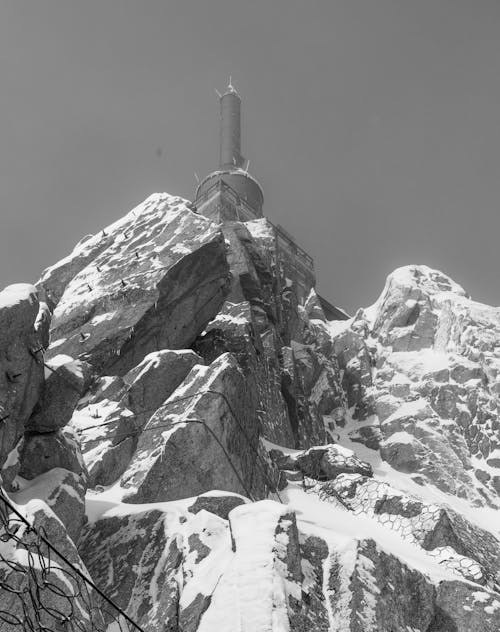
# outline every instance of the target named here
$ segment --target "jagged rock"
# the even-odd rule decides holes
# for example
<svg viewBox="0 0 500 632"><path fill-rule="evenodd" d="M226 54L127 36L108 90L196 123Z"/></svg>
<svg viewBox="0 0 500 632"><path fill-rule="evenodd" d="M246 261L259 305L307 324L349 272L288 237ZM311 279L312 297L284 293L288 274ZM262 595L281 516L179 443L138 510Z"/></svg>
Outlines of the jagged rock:
<svg viewBox="0 0 500 632"><path fill-rule="evenodd" d="M413 474L415 481L433 484L445 492L467 499L477 505L498 506L499 475L485 464L500 446L497 438L499 409L498 400L498 337L500 333L500 313L498 309L472 302L460 286L441 273L424 266L406 266L389 275L383 294L374 305L332 331L335 351L344 374L344 388L347 392L349 407L355 406L342 425L350 438L380 450L381 457L398 470ZM370 356L375 378L371 384L368 370ZM365 420L361 429L355 421Z"/></svg>
<svg viewBox="0 0 500 632"><path fill-rule="evenodd" d="M235 360L230 354L223 354L208 367L196 365L184 382L148 422L139 439L138 447L130 464L121 480L121 485L126 489L125 498L127 502L156 502L201 494L211 489L217 489L250 495L255 487L255 494L262 494L263 490L256 455L258 436L258 427L252 395L244 386L244 377Z"/></svg>
<svg viewBox="0 0 500 632"><path fill-rule="evenodd" d="M434 512L433 520L428 520L425 528L420 535L422 547L427 550L433 551L442 547L452 547L455 552L468 559L475 561L480 568L480 575L474 576L474 581L483 585L491 583L500 587L500 541L487 531L473 524L449 508L440 508L438 512ZM463 570L467 573L467 563Z"/></svg>
<svg viewBox="0 0 500 632"><path fill-rule="evenodd" d="M419 440L405 432L393 433L386 441L380 445L380 453L382 458L397 470L408 473L417 472L421 466L425 453L425 448Z"/></svg>
<svg viewBox="0 0 500 632"><path fill-rule="evenodd" d="M470 380L477 380L483 378L483 372L480 366L464 357L456 356L453 363L450 374L451 379L460 384L464 384Z"/></svg>
<svg viewBox="0 0 500 632"><path fill-rule="evenodd" d="M39 312L40 304L38 298L37 292L35 287L29 284L20 283L7 286L0 294L0 348L4 349L16 338L24 338L27 334L31 335Z"/></svg>
<svg viewBox="0 0 500 632"><path fill-rule="evenodd" d="M332 444L324 446L312 448L306 451L284 455L277 450L272 450L271 455L275 460L280 468L284 470L299 470L306 476L318 480L332 480L341 474L348 473L371 477L373 473L371 466L357 458L352 451L337 445Z"/></svg>
<svg viewBox="0 0 500 632"><path fill-rule="evenodd" d="M195 364L203 364L203 359L191 350L184 350L174 351L165 349L147 355L141 362L123 377L124 382L128 386L124 401L129 409L139 416L138 425L142 426L153 413L175 390L183 381Z"/></svg>
<svg viewBox="0 0 500 632"><path fill-rule="evenodd" d="M380 448L380 444L382 440L382 434L379 427L375 426L363 426L350 432L348 436L353 443L360 443L373 450L377 450Z"/></svg>
<svg viewBox="0 0 500 632"><path fill-rule="evenodd" d="M301 384L310 412L311 418L320 421L309 426L304 424L302 441L302 445L307 445L308 440L315 443L324 443L324 427L322 420L323 416L328 415L337 408L345 406L345 398L341 388L341 377L339 367L334 357L328 358L321 352L321 346L312 344L306 345L292 341L291 346L293 355L295 379Z"/></svg>
<svg viewBox="0 0 500 632"><path fill-rule="evenodd" d="M158 296L157 300L134 326L133 337L123 343L118 359L110 359L107 371L122 374L134 366L144 357L144 352L149 353L162 348L181 349L188 347L221 307L228 289L229 271L225 257L225 249L222 235L214 235L211 241L201 246L191 254L185 256L168 270L157 286ZM186 313L191 316L186 319Z"/></svg>
<svg viewBox="0 0 500 632"><path fill-rule="evenodd" d="M104 624L99 602L95 593L73 570L42 542L39 541L35 533L22 526L16 533L16 539L9 538L3 533L2 557L10 563L0 566L0 611L2 611L2 632L16 632L20 629L36 629L43 625L50 629L55 629L59 624L58 617L65 616L70 618L71 624L84 632L91 632ZM87 571L74 544L63 525L48 506L40 500L32 500L22 508L30 523L52 543L56 543L58 549L72 565L88 577Z"/></svg>
<svg viewBox="0 0 500 632"><path fill-rule="evenodd" d="M80 554L98 587L147 632L178 632L178 621L179 587L176 578L182 557L176 537L180 529L178 516L172 516L156 509L136 513L105 517L86 527L79 545ZM106 624L111 623L106 616Z"/></svg>
<svg viewBox="0 0 500 632"><path fill-rule="evenodd" d="M374 325L374 330L385 345L391 345L393 351L412 351L433 347L438 324L438 316L433 308L433 300L436 296L448 293L463 297L465 293L463 289L442 273L424 266L408 266L397 270L388 277L385 288L377 304L377 314Z"/></svg>
<svg viewBox="0 0 500 632"><path fill-rule="evenodd" d="M291 261L281 259L276 231L266 219L217 225L194 213L181 199L158 194L97 236L84 239L69 257L47 271L39 284L40 294L55 311L49 357L68 353L90 363L93 374L78 387L78 396L48 385L31 420L38 432L65 424L76 405L70 423L81 445L92 488L87 503L90 523L85 526L80 548L95 581L148 632L229 632L235 629L301 632L309 630L456 632L497 629L500 546L494 534L476 525L473 511L461 516L443 503L448 498L455 507L495 507L500 489L500 355L500 310L471 302L462 289L444 275L423 266L410 266L392 273L378 302L343 323L327 323L315 290L297 286ZM11 473L21 466L19 503L34 495L47 499L75 539L82 525L85 472L76 445L61 432L24 433L27 416L9 442ZM47 345L48 310L30 290L24 293L31 315L23 333ZM253 500L271 494L289 505ZM21 306L7 301L11 317ZM322 446L328 433L336 443Z"/></svg>
<svg viewBox="0 0 500 632"><path fill-rule="evenodd" d="M98 485L108 485L116 481L125 471L136 448L139 436L145 424L179 385L195 364L204 362L201 358L191 350L161 350L147 355L140 364L122 377L103 376L80 403L79 410L74 413L71 423L80 433L84 458L89 470L91 487Z"/></svg>
<svg viewBox="0 0 500 632"><path fill-rule="evenodd" d="M264 435L270 440L282 445L307 447L324 441L325 431L322 417L344 401L340 385L340 373L335 358L327 358L324 352L332 347L327 333L318 328L318 335L312 333L312 325L305 310L298 307L291 286L285 285L282 289L288 296L286 310L278 287L283 280L276 270L276 247L271 226L263 219L243 225L236 222L225 223L223 228L228 246L228 258L233 278L231 291L226 302L203 336L195 342L194 348L209 363L225 351L234 354L249 380L249 388L255 391L261 402L260 415ZM297 357L286 360L291 349L292 344ZM266 243L266 251L259 247L261 243Z"/></svg>
<svg viewBox="0 0 500 632"><path fill-rule="evenodd" d="M55 432L39 434L28 433L25 436L19 459L20 463L19 475L25 479L30 480L55 468L61 468L74 473L86 480L88 473L82 456L78 439L72 429L66 428Z"/></svg>
<svg viewBox="0 0 500 632"><path fill-rule="evenodd" d="M222 233L211 221L192 212L178 199L165 194L151 197L136 209L104 231L105 235L95 237L82 246L87 256L80 258L82 247L76 249L63 264L45 273L40 282L48 296L61 295L53 314L52 341L48 354L61 353L87 360L99 374L123 375L136 365L149 353L163 348L179 349L188 347L220 308L229 289L229 271L226 259L226 249ZM103 249L96 245L100 238L105 242Z"/></svg>
<svg viewBox="0 0 500 632"><path fill-rule="evenodd" d="M84 479L73 472L60 468L54 468L23 484L21 490L12 495L15 502L24 505L32 499L40 499L46 503L63 524L70 538L76 542L86 520L85 515L85 497L86 487Z"/></svg>
<svg viewBox="0 0 500 632"><path fill-rule="evenodd" d="M45 381L40 398L36 405L32 414L26 425L26 431L31 432L44 433L53 432L65 426L70 420L77 403L89 383L90 367L86 363L62 356L58 356L51 361L47 363L48 371L48 376Z"/></svg>
<svg viewBox="0 0 500 632"><path fill-rule="evenodd" d="M49 308L45 302L41 301L39 303L39 310L34 325L34 329L43 348L45 349L49 346L50 340L50 335L51 313Z"/></svg>
<svg viewBox="0 0 500 632"><path fill-rule="evenodd" d="M286 403L286 397L281 380L279 340L273 327L257 336L254 325L251 307L248 301L236 304L226 301L216 318L208 325L206 334L195 343L195 350L202 355L206 363L211 363L223 353L231 353L236 359L245 375L246 383L246 390L254 394L255 400L259 402L258 414L263 433L269 440L291 446L295 445L299 420L293 418Z"/></svg>
<svg viewBox="0 0 500 632"><path fill-rule="evenodd" d="M343 374L342 386L347 396L347 408L355 407L353 415L354 419L365 420L373 411L373 405L369 392L372 385L372 373L373 357L367 345L368 324L361 313L359 317L352 320L349 327L344 329L334 340L334 351Z"/></svg>
<svg viewBox="0 0 500 632"><path fill-rule="evenodd" d="M357 547L354 564L349 584L350 599L348 605L351 610L349 630L353 632L378 632L382 630L402 630L409 629L426 631L433 617L434 611L434 587L422 574L410 568L396 557L381 550L373 540L361 540ZM344 607L341 587L339 595L332 591L330 598L334 615ZM330 580L334 587L341 574L337 571Z"/></svg>
<svg viewBox="0 0 500 632"><path fill-rule="evenodd" d="M82 407L75 411L71 420L71 426L79 436L83 459L89 475L89 487L100 485L106 486L114 483L126 469L136 448L141 428L134 413L121 402L103 399Z"/></svg>
<svg viewBox="0 0 500 632"><path fill-rule="evenodd" d="M119 402L126 392L127 386L122 377L118 376L101 376L92 383L85 397L81 400L80 405L87 404L96 404L104 400Z"/></svg>
<svg viewBox="0 0 500 632"><path fill-rule="evenodd" d="M302 589L302 607L300 612L294 612L289 615L291 630L299 632L303 630L313 630L317 632L330 632L330 615L326 603L324 588L325 563L329 561L330 553L328 544L321 537L299 533L302 572L303 576Z"/></svg>
<svg viewBox="0 0 500 632"><path fill-rule="evenodd" d="M198 496L193 504L188 507L188 511L195 514L203 510L210 512L226 520L231 510L240 505L245 503L244 497L226 494L222 495L213 492L210 494L206 494Z"/></svg>
<svg viewBox="0 0 500 632"><path fill-rule="evenodd" d="M429 627L429 632L497 632L500 628L500 601L498 593L494 593L462 582L454 581L443 581L438 585L436 602L438 611L433 627Z"/></svg>
<svg viewBox="0 0 500 632"><path fill-rule="evenodd" d="M0 467L2 471L3 484L8 486L15 476L17 465L17 452L20 440L24 432L24 426L40 396L44 376L42 351L45 340L44 327L36 325L40 312L45 314L44 307L40 305L35 287L28 284L17 284L6 287L0 294Z"/></svg>
<svg viewBox="0 0 500 632"><path fill-rule="evenodd" d="M56 307L66 288L73 278L77 276L80 272L112 244L116 235L103 231L95 235L88 235L77 244L70 255L64 258L54 265L46 269L41 278L36 285L37 289L47 303L51 312Z"/></svg>
<svg viewBox="0 0 500 632"><path fill-rule="evenodd" d="M321 322L326 322L325 314L318 296L314 290L312 289L304 305L304 308L309 319L313 319L323 321Z"/></svg>

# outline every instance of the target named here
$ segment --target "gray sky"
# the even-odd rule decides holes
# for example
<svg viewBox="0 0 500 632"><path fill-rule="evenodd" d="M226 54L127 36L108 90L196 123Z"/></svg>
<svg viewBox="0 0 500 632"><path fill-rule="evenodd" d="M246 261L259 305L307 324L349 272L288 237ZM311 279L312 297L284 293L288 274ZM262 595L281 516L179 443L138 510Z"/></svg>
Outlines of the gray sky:
<svg viewBox="0 0 500 632"><path fill-rule="evenodd" d="M264 189L266 216L286 227L315 259L320 291L331 301L352 311L375 300L389 271L405 263L423 263L446 271L478 300L499 305L498 239L500 235L500 2L492 0L3 0L0 9L0 285L37 279L43 269L65 255L82 236L96 232L157 190L192 198L195 170L201 177L218 165L218 102L213 88L223 89L230 73L243 99L243 152Z"/></svg>

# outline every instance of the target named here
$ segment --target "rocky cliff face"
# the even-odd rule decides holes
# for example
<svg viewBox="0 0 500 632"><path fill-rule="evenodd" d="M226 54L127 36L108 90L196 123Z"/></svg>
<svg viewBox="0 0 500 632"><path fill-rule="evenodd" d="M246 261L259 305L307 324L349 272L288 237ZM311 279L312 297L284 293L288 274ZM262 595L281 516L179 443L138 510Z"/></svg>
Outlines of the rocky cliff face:
<svg viewBox="0 0 500 632"><path fill-rule="evenodd" d="M500 485L500 436L499 427L500 310L473 302L453 280L424 266L408 266L392 273L378 301L348 321L327 322L314 290L302 305L281 268L268 220L218 225L195 213L184 200L164 194L153 196L111 226L81 241L70 255L46 271L36 286L14 285L0 293L0 461L3 495L0 499L0 630L142 630L150 632L316 631L397 632L493 632L500 629L499 523Z"/></svg>

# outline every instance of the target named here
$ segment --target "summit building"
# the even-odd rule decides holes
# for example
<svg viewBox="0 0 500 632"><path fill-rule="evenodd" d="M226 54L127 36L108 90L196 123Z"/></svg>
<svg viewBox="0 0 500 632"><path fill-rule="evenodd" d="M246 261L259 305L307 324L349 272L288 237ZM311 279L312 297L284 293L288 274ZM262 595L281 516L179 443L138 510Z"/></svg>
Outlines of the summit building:
<svg viewBox="0 0 500 632"><path fill-rule="evenodd" d="M263 209L264 197L262 188L258 182L248 171L248 163L241 153L241 98L230 81L226 91L220 97L219 167L204 178L197 187L194 202L197 212L219 223L236 221L246 222L263 218ZM297 244L294 238L281 225L275 225L270 222L273 228L283 281L295 291L299 302L304 302L316 282L313 258ZM343 320L349 318L346 313L320 297L321 304L327 318L331 320Z"/></svg>

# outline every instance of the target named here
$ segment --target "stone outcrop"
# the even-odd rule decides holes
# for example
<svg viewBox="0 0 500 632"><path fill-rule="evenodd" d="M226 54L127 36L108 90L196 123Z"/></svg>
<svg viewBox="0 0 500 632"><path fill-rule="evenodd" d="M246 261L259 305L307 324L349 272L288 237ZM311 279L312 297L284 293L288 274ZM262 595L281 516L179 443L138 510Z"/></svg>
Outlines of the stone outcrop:
<svg viewBox="0 0 500 632"><path fill-rule="evenodd" d="M476 303L469 299L463 289L443 274L423 266L409 266L398 270L389 277L381 297L368 311L360 310L346 328L334 336L335 349L350 383L346 385L350 405L354 406L348 430L350 438L380 451L381 457L397 470L409 474L419 484L428 481L447 493L467 499L477 505L498 506L498 491L500 487L500 470L496 458L500 454L496 368L499 362L497 340L500 333L500 313L498 309ZM356 359L345 362L344 353L353 353L357 348ZM358 340L354 346L345 341Z"/></svg>
<svg viewBox="0 0 500 632"><path fill-rule="evenodd" d="M121 476L127 467L137 446L140 434L149 419L159 410L161 414L163 404L182 382L197 363L203 363L203 359L191 350L162 350L146 355L141 362L122 377L114 376L101 376L91 388L73 416L71 424L79 434L85 462L89 472L91 486L112 484Z"/></svg>
<svg viewBox="0 0 500 632"><path fill-rule="evenodd" d="M80 553L91 575L103 591L147 632L173 632L178 630L178 611L179 591L176 579L182 557L177 541L175 528L170 528L169 521L178 524L178 517L166 514L159 510L152 510L102 519L87 528L80 546ZM111 622L110 613L105 617L107 625Z"/></svg>
<svg viewBox="0 0 500 632"><path fill-rule="evenodd" d="M295 470L300 472L305 476L319 481L332 480L345 473L356 474L363 476L373 476L372 468L369 463L363 462L355 456L353 452L341 446L333 445L325 445L311 448L305 451L288 454L284 454L274 448L270 453L280 470Z"/></svg>
<svg viewBox="0 0 500 632"><path fill-rule="evenodd" d="M183 496L193 496L212 489L222 489L251 496L263 494L262 482L259 478L257 459L258 428L256 413L256 402L252 400L252 393L245 389L243 375L233 357L224 353L208 367L196 366L188 376L182 388L177 390L151 418L141 434L133 459L121 479L121 485L127 489L125 499L129 502L154 502L177 499Z"/></svg>
<svg viewBox="0 0 500 632"><path fill-rule="evenodd" d="M73 472L62 468L53 468L24 484L21 490L11 495L17 504L24 505L34 499L42 500L54 513L63 524L69 537L76 543L82 528L86 521L85 512L85 497L86 489L85 480Z"/></svg>
<svg viewBox="0 0 500 632"><path fill-rule="evenodd" d="M19 459L20 464L19 475L26 480L30 480L55 468L62 468L87 479L88 473L81 453L79 439L71 429L65 428L55 432L37 434L33 433L26 433Z"/></svg>
<svg viewBox="0 0 500 632"><path fill-rule="evenodd" d="M379 300L347 321L328 322L314 288L307 297L297 285L291 259L281 260L273 226L265 219L217 224L197 214L185 200L157 194L100 233L83 239L69 256L46 271L36 286L13 286L0 296L0 405L8 416L0 425L0 466L10 497L40 525L124 612L147 632L284 632L343 630L347 632L455 632L499 629L500 602L500 543L494 517L500 503L500 453L498 416L500 311L474 302L449 277L423 266L408 266L392 273ZM20 542L0 503L0 590L34 580L25 566L13 576L6 563ZM115 629L119 611L93 599L78 603L78 613L91 613L102 629ZM8 595L8 607L19 614L23 602ZM64 604L64 589L51 597L59 610ZM67 585L84 594L73 575Z"/></svg>
<svg viewBox="0 0 500 632"><path fill-rule="evenodd" d="M0 294L0 466L2 478L5 485L9 485L15 476L18 465L18 452L27 421L40 396L44 380L43 359L43 344L46 339L46 309L40 302L35 287L27 284L16 284L7 287Z"/></svg>
<svg viewBox="0 0 500 632"><path fill-rule="evenodd" d="M41 540L14 517L11 524L16 526L16 537L8 548L2 547L2 564L0 568L0 616L2 632L17 632L21 629L42 629L42 625L49 629L57 629L64 617L69 617L72 624L84 632L92 632L104 624L101 610L97 595L67 563L59 557ZM67 561L81 573L87 576L87 571L74 544L62 523L45 503L39 500L32 500L23 507L28 519L35 529L51 542L57 543L57 548Z"/></svg>
<svg viewBox="0 0 500 632"><path fill-rule="evenodd" d="M51 333L52 342L48 357L61 353L87 361L101 374L122 375L139 363L148 353L162 349L180 349L188 347L218 311L224 300L229 281L223 236L219 229L208 220L191 212L179 198L158 195L150 198L138 208L79 247L61 264L46 271L38 285L55 306ZM192 314L188 320L184 317L186 313ZM82 257L82 246L87 255Z"/></svg>
<svg viewBox="0 0 500 632"><path fill-rule="evenodd" d="M39 433L53 432L67 425L79 400L88 385L89 367L82 362L74 362L71 357L57 356L59 362L46 363L49 374L44 383L40 397L26 426L25 431Z"/></svg>

